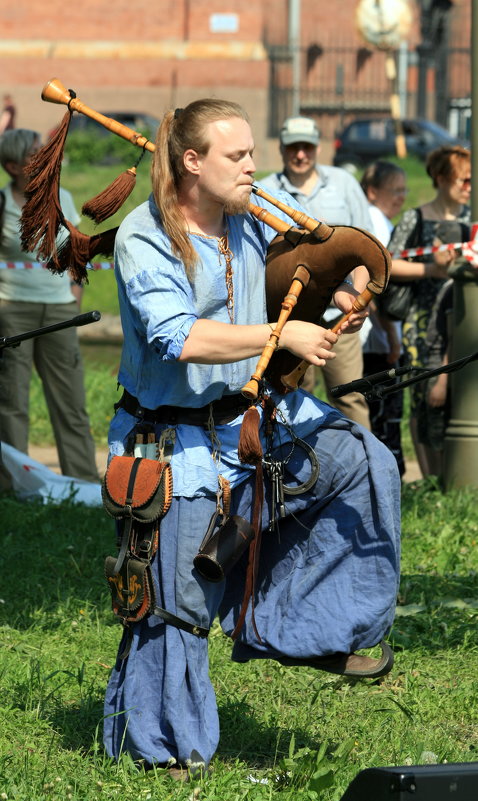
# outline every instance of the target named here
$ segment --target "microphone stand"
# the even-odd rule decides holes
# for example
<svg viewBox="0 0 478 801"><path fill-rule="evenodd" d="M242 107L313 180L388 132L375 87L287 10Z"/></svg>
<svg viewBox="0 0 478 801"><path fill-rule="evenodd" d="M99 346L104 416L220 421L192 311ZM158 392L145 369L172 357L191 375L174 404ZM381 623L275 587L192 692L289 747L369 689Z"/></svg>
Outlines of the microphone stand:
<svg viewBox="0 0 478 801"><path fill-rule="evenodd" d="M45 334L49 333L73 326L80 326L101 320L101 313L95 310L90 312L84 313L62 322L43 327L10 337L0 337L0 357L2 356L4 347L16 347L20 345L21 341Z"/></svg>
<svg viewBox="0 0 478 801"><path fill-rule="evenodd" d="M478 359L478 351L467 356L449 363L448 365L434 369L428 369L413 367L404 367L383 371L349 383L331 388L332 397L340 397L348 392L354 391L361 392L367 400L381 399L414 384L440 374L453 372ZM411 378L390 384L388 382L396 377L411 372L419 373Z"/></svg>

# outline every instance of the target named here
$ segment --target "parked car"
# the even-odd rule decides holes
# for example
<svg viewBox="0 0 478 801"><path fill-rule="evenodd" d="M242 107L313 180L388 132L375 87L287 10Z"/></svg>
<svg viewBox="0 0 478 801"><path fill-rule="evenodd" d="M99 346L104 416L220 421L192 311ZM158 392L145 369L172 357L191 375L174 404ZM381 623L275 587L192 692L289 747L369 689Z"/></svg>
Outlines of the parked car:
<svg viewBox="0 0 478 801"><path fill-rule="evenodd" d="M396 151L395 146L395 134L394 121L390 118L366 118L354 120L339 133L335 141L335 154L333 160L333 165L345 168L352 172L362 169L376 159L394 155ZM457 144L469 147L470 143L452 136L445 128L435 122L419 119L403 119L402 124L408 153L416 155L420 159L424 160L429 152L442 145Z"/></svg>

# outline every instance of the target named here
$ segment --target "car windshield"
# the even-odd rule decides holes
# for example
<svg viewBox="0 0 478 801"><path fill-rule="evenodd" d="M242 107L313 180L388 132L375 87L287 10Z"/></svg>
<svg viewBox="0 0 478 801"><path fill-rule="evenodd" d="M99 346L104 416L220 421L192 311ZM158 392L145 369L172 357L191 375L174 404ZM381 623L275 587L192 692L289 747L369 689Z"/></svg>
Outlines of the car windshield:
<svg viewBox="0 0 478 801"><path fill-rule="evenodd" d="M378 120L361 120L351 123L347 132L347 137L350 142L356 142L373 139L376 140L385 140L387 137L387 119L380 119Z"/></svg>
<svg viewBox="0 0 478 801"><path fill-rule="evenodd" d="M456 138L448 132L445 128L438 124L432 121L424 120L422 123L423 127L427 129L437 137L441 139L446 141L455 142Z"/></svg>

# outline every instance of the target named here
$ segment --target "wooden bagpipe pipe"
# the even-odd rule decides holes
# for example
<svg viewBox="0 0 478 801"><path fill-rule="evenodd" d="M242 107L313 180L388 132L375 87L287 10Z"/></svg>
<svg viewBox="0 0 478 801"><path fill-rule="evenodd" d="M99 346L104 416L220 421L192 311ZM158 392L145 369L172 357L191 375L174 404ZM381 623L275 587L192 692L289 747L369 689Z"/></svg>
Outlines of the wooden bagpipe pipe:
<svg viewBox="0 0 478 801"><path fill-rule="evenodd" d="M256 218L273 228L278 234L269 246L266 261L266 291L268 320L277 322L250 381L241 389L244 395L253 400L258 398L261 382L264 377L280 392L296 389L309 365L285 350L277 350L277 345L287 319L294 318L318 324L336 289L357 266L365 264L370 276L367 288L355 298L352 310L332 330L337 331L349 315L365 308L374 296L382 293L387 285L390 269L390 254L373 235L360 229L346 226L328 226L277 200L258 187L252 187L255 194L288 215L296 225L291 226L266 209L251 202L248 209ZM22 217L22 245L30 253L36 248L39 256L48 259L47 267L55 272L64 272L67 268L77 280L86 280L88 260L99 254L109 255L112 251L116 228L90 237L82 234L63 217L58 200L59 178L64 145L72 112L77 111L93 119L114 133L143 149L153 152L156 146L145 137L124 125L89 108L58 80L54 79L47 83L42 92L42 99L48 102L67 105L68 109L54 140L50 140L33 158L28 167L30 179L26 192L27 198ZM135 172L134 166L121 175L111 186L83 206L82 213L101 223L118 210L134 186ZM59 251L56 247L56 237L61 224L69 230L69 240Z"/></svg>

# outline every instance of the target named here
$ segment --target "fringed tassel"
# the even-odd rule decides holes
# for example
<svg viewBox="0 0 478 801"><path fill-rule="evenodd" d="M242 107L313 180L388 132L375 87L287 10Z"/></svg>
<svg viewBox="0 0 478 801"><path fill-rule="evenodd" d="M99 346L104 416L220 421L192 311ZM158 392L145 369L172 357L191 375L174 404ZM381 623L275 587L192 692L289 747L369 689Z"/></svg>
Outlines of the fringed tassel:
<svg viewBox="0 0 478 801"><path fill-rule="evenodd" d="M255 532L255 536L249 548L249 555L245 581L245 587L241 607L235 627L230 637L235 640L238 636L244 624L249 604L251 602L251 623L256 636L259 642L263 643L256 624L255 617L255 600L254 602L256 580L258 572L261 542L262 528L262 512L264 497L264 490L262 462L259 462L256 466L256 473L252 525Z"/></svg>
<svg viewBox="0 0 478 801"><path fill-rule="evenodd" d="M68 109L56 133L32 158L26 168L26 172L30 179L25 192L27 199L22 211L21 226L21 241L24 252L31 253L37 249L38 257L47 259L56 251L55 242L59 227L64 220L59 203L59 187L61 167L65 142L71 118L72 112Z"/></svg>
<svg viewBox="0 0 478 801"><path fill-rule="evenodd" d="M131 167L122 173L107 187L103 191L93 198L85 203L82 208L82 214L88 216L98 224L105 221L119 210L134 189L136 181L136 167Z"/></svg>
<svg viewBox="0 0 478 801"><path fill-rule="evenodd" d="M87 271L87 263L97 255L112 256L115 238L118 228L114 228L92 236L88 236L82 233L74 226L69 221L65 220L65 224L71 234L50 259L46 265L48 269L55 273L61 273L69 271L73 279L79 283L88 282Z"/></svg>
<svg viewBox="0 0 478 801"><path fill-rule="evenodd" d="M255 536L250 546L244 593L240 611L234 630L231 635L232 639L236 639L244 624L247 611L250 601L252 605L251 622L258 641L262 642L256 625L254 611L254 597L261 541L261 535L262 511L264 494L262 460L263 456L263 451L260 439L260 414L255 406L251 406L245 413L241 427L238 446L238 456L241 463L251 464L256 466L255 477L254 506L252 520Z"/></svg>
<svg viewBox="0 0 478 801"><path fill-rule="evenodd" d="M260 414L255 406L251 406L245 413L241 427L238 446L238 456L241 463L256 465L261 464L263 453L259 432L260 424Z"/></svg>

